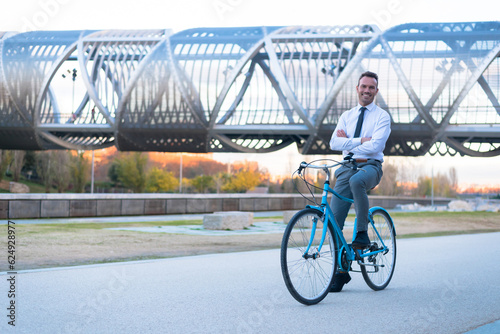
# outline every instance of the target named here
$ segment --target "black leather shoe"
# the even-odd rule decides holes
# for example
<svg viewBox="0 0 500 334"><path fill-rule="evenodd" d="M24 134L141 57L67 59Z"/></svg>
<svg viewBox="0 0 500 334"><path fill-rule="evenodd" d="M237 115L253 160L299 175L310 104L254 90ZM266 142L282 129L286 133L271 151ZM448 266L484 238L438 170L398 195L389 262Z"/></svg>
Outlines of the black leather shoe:
<svg viewBox="0 0 500 334"><path fill-rule="evenodd" d="M351 279L350 274L346 272L344 273L337 273L335 274L333 283L330 289L330 292L340 292L345 284L347 284Z"/></svg>
<svg viewBox="0 0 500 334"><path fill-rule="evenodd" d="M368 236L367 231L358 231L355 239L352 243L352 248L357 249L364 249L370 247L371 243Z"/></svg>

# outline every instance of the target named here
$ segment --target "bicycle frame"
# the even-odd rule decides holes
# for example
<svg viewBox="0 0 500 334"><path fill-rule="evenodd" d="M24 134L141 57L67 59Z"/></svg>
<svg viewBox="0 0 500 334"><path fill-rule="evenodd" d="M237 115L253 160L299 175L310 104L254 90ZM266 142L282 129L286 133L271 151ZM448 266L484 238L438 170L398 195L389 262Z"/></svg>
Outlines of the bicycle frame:
<svg viewBox="0 0 500 334"><path fill-rule="evenodd" d="M378 239L382 244L382 248L364 253L360 251L356 254L354 249L350 247L345 239L342 231L335 220L335 218L332 210L328 203L328 192L340 199L347 202L354 203L354 200L350 199L339 194L332 189L329 182L330 173L327 167L323 168L327 176L323 187L322 200L320 206L307 205L305 206L317 210L323 213L324 220L323 224L322 235L317 252L312 257L319 256L325 240L328 226L328 224L331 224L335 232L336 238L340 241L342 245L339 249L345 248L346 254L346 259L349 261L353 261L362 258L371 256L387 250L387 247L384 243L378 231L375 226L372 216L372 211L379 209L386 210L380 207L373 207L369 209L368 219L378 237ZM315 220L312 227L310 240L306 249L302 257L310 257L312 256L308 254L316 233L317 223ZM356 235L356 231L357 219L355 219L353 234L353 241ZM341 259L342 252L339 252L339 264Z"/></svg>

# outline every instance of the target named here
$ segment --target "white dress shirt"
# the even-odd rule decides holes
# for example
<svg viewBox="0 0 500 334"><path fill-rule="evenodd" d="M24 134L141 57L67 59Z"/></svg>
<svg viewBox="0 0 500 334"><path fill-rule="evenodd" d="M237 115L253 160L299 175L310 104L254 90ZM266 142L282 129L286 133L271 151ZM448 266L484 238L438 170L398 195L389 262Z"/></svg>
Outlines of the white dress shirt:
<svg viewBox="0 0 500 334"><path fill-rule="evenodd" d="M359 138L353 138L357 122L360 112L361 104L345 112L340 116L339 121L332 135L330 142L330 148L335 151L343 151L344 156L351 152L354 153L353 158L360 159L375 159L383 162L383 151L391 131L391 119L389 114L372 102L370 105L366 106L361 133ZM337 130L344 130L348 138L337 136ZM365 141L362 145L360 137L371 137L371 141Z"/></svg>

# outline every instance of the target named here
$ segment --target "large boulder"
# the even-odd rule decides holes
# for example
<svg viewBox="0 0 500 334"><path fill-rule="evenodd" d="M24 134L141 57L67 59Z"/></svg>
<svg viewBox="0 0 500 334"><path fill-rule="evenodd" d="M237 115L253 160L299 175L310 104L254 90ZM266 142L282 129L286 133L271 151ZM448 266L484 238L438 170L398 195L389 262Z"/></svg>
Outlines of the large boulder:
<svg viewBox="0 0 500 334"><path fill-rule="evenodd" d="M449 210L450 211L474 211L474 208L472 204L466 201L460 200L456 200L452 201L448 204Z"/></svg>
<svg viewBox="0 0 500 334"><path fill-rule="evenodd" d="M204 229L213 230L241 230L246 228L252 225L253 221L253 213L251 212L228 211L226 212L217 212L210 214L204 215L203 221L203 225Z"/></svg>

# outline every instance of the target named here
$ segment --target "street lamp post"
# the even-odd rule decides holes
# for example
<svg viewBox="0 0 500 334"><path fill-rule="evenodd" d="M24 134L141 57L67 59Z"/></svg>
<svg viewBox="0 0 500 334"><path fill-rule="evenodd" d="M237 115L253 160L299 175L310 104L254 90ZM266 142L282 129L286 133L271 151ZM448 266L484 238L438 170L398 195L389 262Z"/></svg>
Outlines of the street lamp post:
<svg viewBox="0 0 500 334"><path fill-rule="evenodd" d="M434 176L433 167L432 165L431 172L431 207L434 208Z"/></svg>
<svg viewBox="0 0 500 334"><path fill-rule="evenodd" d="M183 169L183 155L181 152L180 157L180 172L179 189L179 193L182 193L182 183L183 173L182 175Z"/></svg>
<svg viewBox="0 0 500 334"><path fill-rule="evenodd" d="M91 194L95 193L94 192L94 151L92 148L92 157L91 174Z"/></svg>

